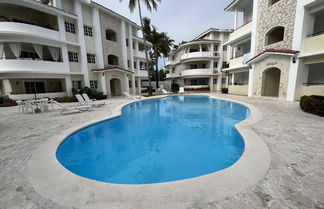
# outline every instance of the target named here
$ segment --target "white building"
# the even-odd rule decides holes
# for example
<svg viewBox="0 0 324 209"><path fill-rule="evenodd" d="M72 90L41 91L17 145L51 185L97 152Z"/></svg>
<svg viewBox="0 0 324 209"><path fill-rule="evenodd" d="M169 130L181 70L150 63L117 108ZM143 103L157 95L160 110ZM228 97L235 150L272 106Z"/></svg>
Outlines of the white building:
<svg viewBox="0 0 324 209"><path fill-rule="evenodd" d="M223 47L223 43L227 41L232 30L224 30L211 28L200 35L193 40L181 45L169 55L168 61L166 64L166 68L170 71L166 78L173 84L174 82L188 90L206 90L215 91L221 89L222 81L222 66L227 63L227 51L226 47Z"/></svg>
<svg viewBox="0 0 324 209"><path fill-rule="evenodd" d="M128 19L90 0L53 0L46 4L33 0L0 0L0 91L13 99L25 99L32 98L35 87L38 97L60 97L72 94L71 88L79 89L85 86L101 91L109 96L121 95L122 91L129 91L136 94L141 92L141 80L147 78L147 71L144 71L145 59L143 40L138 37L139 26Z"/></svg>
<svg viewBox="0 0 324 209"><path fill-rule="evenodd" d="M324 2L320 0L234 0L229 6L225 8L225 11L234 12L234 27L235 31L230 35L229 41L225 43L229 47L230 55L229 67L223 70L228 76L227 82L229 89L229 93L252 96L266 96L277 97L288 100L297 100L304 95L324 95Z"/></svg>

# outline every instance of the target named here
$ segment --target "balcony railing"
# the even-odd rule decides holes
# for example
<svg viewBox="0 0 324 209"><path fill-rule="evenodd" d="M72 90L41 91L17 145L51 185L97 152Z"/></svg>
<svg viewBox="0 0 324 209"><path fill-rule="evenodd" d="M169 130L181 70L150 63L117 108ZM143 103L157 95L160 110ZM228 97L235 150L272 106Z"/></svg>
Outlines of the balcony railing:
<svg viewBox="0 0 324 209"><path fill-rule="evenodd" d="M315 36L310 36L310 37L305 39L304 42L302 53L315 53L320 51L324 51L324 34L319 34Z"/></svg>
<svg viewBox="0 0 324 209"><path fill-rule="evenodd" d="M252 30L252 21L251 21L249 22L248 22L237 29L232 33L231 32L229 40L232 41L238 39L243 36L251 32Z"/></svg>
<svg viewBox="0 0 324 209"><path fill-rule="evenodd" d="M200 52L193 52L184 54L181 56L181 60L184 60L194 58L208 58L215 57L219 56L219 53L215 52L202 52L198 51Z"/></svg>
<svg viewBox="0 0 324 209"><path fill-rule="evenodd" d="M185 69L187 70L183 70L181 73L181 76L206 76L211 75L213 74L213 70L211 69Z"/></svg>

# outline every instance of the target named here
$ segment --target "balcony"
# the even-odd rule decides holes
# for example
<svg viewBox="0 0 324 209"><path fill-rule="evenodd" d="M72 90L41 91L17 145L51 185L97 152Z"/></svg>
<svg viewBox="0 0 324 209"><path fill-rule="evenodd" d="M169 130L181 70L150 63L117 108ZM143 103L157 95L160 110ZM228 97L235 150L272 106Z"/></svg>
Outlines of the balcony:
<svg viewBox="0 0 324 209"><path fill-rule="evenodd" d="M49 61L22 59L13 59L9 60L0 60L0 73L46 73L61 74L65 74L69 73L69 68L62 62L55 62Z"/></svg>
<svg viewBox="0 0 324 209"><path fill-rule="evenodd" d="M251 53L247 53L242 56L237 57L230 60L229 63L229 68L236 68L245 67L246 63L251 57Z"/></svg>
<svg viewBox="0 0 324 209"><path fill-rule="evenodd" d="M305 54L315 54L319 52L324 52L324 34L319 34L321 35L309 36L304 41L302 53Z"/></svg>
<svg viewBox="0 0 324 209"><path fill-rule="evenodd" d="M186 69L181 72L181 77L196 76L209 76L213 74L213 70L211 69Z"/></svg>
<svg viewBox="0 0 324 209"><path fill-rule="evenodd" d="M0 34L15 35L31 36L31 37L48 39L53 40L59 40L60 38L59 32L57 31L38 26L23 23L13 22L0 22Z"/></svg>
<svg viewBox="0 0 324 209"><path fill-rule="evenodd" d="M138 70L136 71L135 72L135 76L140 77L148 77L148 72L145 70Z"/></svg>
<svg viewBox="0 0 324 209"><path fill-rule="evenodd" d="M251 36L252 26L252 21L250 21L248 22L237 29L232 33L230 35L229 42L230 42L239 41L237 40L243 39L249 36Z"/></svg>
<svg viewBox="0 0 324 209"><path fill-rule="evenodd" d="M219 57L219 53L215 52L214 53L206 51L207 52L203 51L203 52L198 51L200 52L195 52L187 53L182 55L181 58L182 61L190 59L198 59L209 58L207 59L212 58Z"/></svg>

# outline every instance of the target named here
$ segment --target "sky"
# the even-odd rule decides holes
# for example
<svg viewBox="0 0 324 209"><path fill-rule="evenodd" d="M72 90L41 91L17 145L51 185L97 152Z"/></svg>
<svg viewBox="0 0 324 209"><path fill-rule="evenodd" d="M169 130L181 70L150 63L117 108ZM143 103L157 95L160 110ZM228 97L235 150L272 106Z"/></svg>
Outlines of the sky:
<svg viewBox="0 0 324 209"><path fill-rule="evenodd" d="M151 13L145 9L147 8L142 6L143 16L151 18L151 23L157 28L159 32L167 32L170 38L175 40L175 45L182 41L190 41L203 32L210 28L231 29L233 28L234 20L234 14L230 12L225 12L224 8L232 2L232 0L161 0L158 6L158 10ZM134 10L131 14L128 7L129 0L122 0L122 3L118 0L93 0L139 24L139 19L138 10Z"/></svg>

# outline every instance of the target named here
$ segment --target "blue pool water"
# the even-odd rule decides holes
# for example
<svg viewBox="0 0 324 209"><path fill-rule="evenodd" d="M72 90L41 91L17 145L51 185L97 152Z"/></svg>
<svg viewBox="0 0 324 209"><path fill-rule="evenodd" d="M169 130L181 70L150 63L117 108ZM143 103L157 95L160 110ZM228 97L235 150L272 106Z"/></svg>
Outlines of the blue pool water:
<svg viewBox="0 0 324 209"><path fill-rule="evenodd" d="M69 136L59 147L56 154L58 160L65 168L78 175L91 179L105 182L123 184L142 184L166 182L196 177L214 172L229 167L239 159L244 150L244 141L234 127L234 125L248 117L249 111L245 106L228 101L212 99L206 96L172 96L165 98L137 102L123 107L121 116L113 119L107 120L85 128Z"/></svg>

